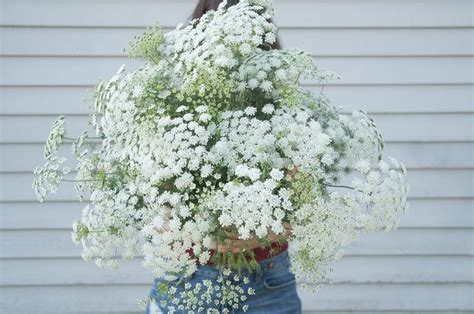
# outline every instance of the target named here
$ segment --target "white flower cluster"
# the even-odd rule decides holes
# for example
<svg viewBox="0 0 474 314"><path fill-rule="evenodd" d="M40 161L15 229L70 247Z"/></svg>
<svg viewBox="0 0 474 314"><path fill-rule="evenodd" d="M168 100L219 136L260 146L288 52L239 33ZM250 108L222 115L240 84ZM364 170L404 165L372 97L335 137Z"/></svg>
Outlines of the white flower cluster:
<svg viewBox="0 0 474 314"><path fill-rule="evenodd" d="M65 175L66 175L71 171L70 167L65 166L66 158L62 157L58 157L58 151L65 137L65 128L64 126L65 120L64 116L60 116L53 124L44 148L44 153L43 155L46 161L44 165L40 167L38 166L34 171L35 177L32 186L38 199L40 202L44 201L46 195L50 193L56 193L59 185Z"/></svg>
<svg viewBox="0 0 474 314"><path fill-rule="evenodd" d="M347 156L351 159L351 163L356 163L361 160L367 160L371 163L379 161L381 159L384 146L383 137L376 127L374 121L362 110L358 110L353 112L351 116L340 117L346 128L351 134L351 138L347 143L349 152L351 150L351 156Z"/></svg>
<svg viewBox="0 0 474 314"><path fill-rule="evenodd" d="M390 230L396 228L399 216L407 209L406 169L397 160L381 161L383 140L373 120L363 111L357 111L351 116L342 115L323 94L317 95L300 88L300 78L316 79L322 83L334 75L317 68L309 54L294 50L277 50L269 48L275 40L276 28L270 21L272 8L268 1L245 0L227 9L223 5L187 26L166 34L154 27L133 43L133 53L149 62L142 68L128 74L122 67L113 78L97 87L91 121L97 137L89 137L86 131L73 142L73 151L79 162L75 179L79 197L90 195L91 205L84 208L82 219L73 226L73 240L83 246L83 257L102 266L116 266L119 260L144 255L143 263L156 277L171 280L191 277L199 265L212 261L220 267L242 268L255 261L251 250L228 255L212 250L219 244L225 244L228 233L243 240L255 239L263 245L269 245L269 235L284 235L291 224L294 249L291 254L296 275L304 281L317 285L330 281L331 263L342 256L343 248L358 237L360 231ZM205 304L219 304L234 308L249 293L233 280L226 293L208 284L186 288L181 294L173 297L173 287L168 287L170 311L187 309L189 313L197 312ZM41 201L48 192L54 192L69 170L56 152L65 139L64 119L60 118L53 126L45 151L46 165L37 169L34 187ZM359 172L346 187L339 184L349 168Z"/></svg>
<svg viewBox="0 0 474 314"><path fill-rule="evenodd" d="M292 207L289 197L289 192L285 189L277 190L277 181L272 178L263 182L259 181L248 184L230 182L225 184L222 190L215 191L203 205L210 208L216 213L220 225L225 228L231 226L235 227L238 231L239 237L244 240L249 239L251 234L255 235L260 238L264 238L271 230L275 233L279 234L284 232L283 222L287 212L291 212Z"/></svg>
<svg viewBox="0 0 474 314"><path fill-rule="evenodd" d="M46 195L50 193L56 193L58 189L58 186L62 180L64 175L68 174L71 168L62 166L66 162L66 158L62 157L54 161L47 161L43 166L35 168L34 174L36 175L33 181L33 185L32 186L36 193L37 197L40 202L44 201Z"/></svg>
<svg viewBox="0 0 474 314"><path fill-rule="evenodd" d="M295 236L292 243L293 249L290 253L294 267L294 271L298 279L302 279L303 283L324 283L331 280L328 276L331 270L331 263L336 260L342 257L343 252L342 247L357 239L359 232L354 228L353 221L355 210L350 207L345 207L341 201L341 196L337 193L332 193L326 198L315 197L311 203L306 203L295 211L293 223ZM313 285L313 289L318 288Z"/></svg>
<svg viewBox="0 0 474 314"><path fill-rule="evenodd" d="M300 85L294 84L303 79L317 79L322 82L335 78L334 74L328 71L316 68L310 53L298 50L265 50L246 58L239 68L235 78L237 91L243 91L247 89L254 90L259 90L270 95L276 101L284 100L288 106L301 101L296 94Z"/></svg>
<svg viewBox="0 0 474 314"><path fill-rule="evenodd" d="M388 231L396 229L398 226L400 216L408 209L407 198L409 188L406 182L406 170L403 165L392 157L389 157L389 163L382 160L378 164L378 168L374 169L371 168L371 163L367 161L361 161L356 165L363 178L357 177L352 180L352 185L355 192L346 195L345 202L350 206L356 209L358 213L357 218L357 224L362 228L368 231L375 231L384 228Z"/></svg>
<svg viewBox="0 0 474 314"><path fill-rule="evenodd" d="M335 160L339 155L333 145L333 141L329 135L328 130L324 130L317 118L308 108L302 107L291 107L277 110L271 119L273 128L273 132L278 139L277 144L278 149L282 151L287 160L287 164L297 168L299 171L324 177L326 173L325 168L333 165Z"/></svg>
<svg viewBox="0 0 474 314"><path fill-rule="evenodd" d="M267 120L263 120L253 117L255 109L254 107L249 107L244 111L239 110L232 112L225 112L220 115L220 122L217 127L217 131L220 135L218 140L210 150L209 159L213 164L227 167L238 177L249 177L254 181L260 178L261 173L260 169L256 168L259 164L267 164L273 167L279 168L283 166L283 161L275 150L275 137L272 133L272 127L271 122Z"/></svg>
<svg viewBox="0 0 474 314"><path fill-rule="evenodd" d="M164 52L167 57L166 60L172 60L174 64L174 70L182 80L184 88L191 86L197 80L204 76L213 77L224 70L237 68L241 63L242 58L246 58L252 55L259 46L273 44L276 39L276 26L267 20L272 16L267 12L260 12L262 7L249 1L243 1L229 10L224 10L226 3L222 3L217 11L208 13L199 20L183 28L179 27L174 31L164 35L167 44L164 48Z"/></svg>

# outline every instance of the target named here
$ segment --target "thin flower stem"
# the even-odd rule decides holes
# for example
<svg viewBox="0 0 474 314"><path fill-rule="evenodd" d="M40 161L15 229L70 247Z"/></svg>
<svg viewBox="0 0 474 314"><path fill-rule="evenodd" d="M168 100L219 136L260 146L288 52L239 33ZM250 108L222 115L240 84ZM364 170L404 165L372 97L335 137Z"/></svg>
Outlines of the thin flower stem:
<svg viewBox="0 0 474 314"><path fill-rule="evenodd" d="M63 179L60 181L67 182L94 182L103 181L101 180L95 180L91 179L85 180L75 180Z"/></svg>
<svg viewBox="0 0 474 314"><path fill-rule="evenodd" d="M104 173L107 175L115 175L118 173L109 172ZM63 174L63 172L59 170L54 170L56 171L51 171L53 172L61 174ZM92 179L88 180L77 180L80 181L102 181L100 180L95 180Z"/></svg>
<svg viewBox="0 0 474 314"><path fill-rule="evenodd" d="M346 188L348 189L355 190L355 188L349 186L341 185L333 185L324 183L324 185L328 187L341 188Z"/></svg>
<svg viewBox="0 0 474 314"><path fill-rule="evenodd" d="M320 94L323 94L324 93L325 85L323 84L321 85Z"/></svg>
<svg viewBox="0 0 474 314"><path fill-rule="evenodd" d="M62 139L73 141L77 141L77 138L62 137L64 138ZM88 137L88 139L102 139L102 137Z"/></svg>

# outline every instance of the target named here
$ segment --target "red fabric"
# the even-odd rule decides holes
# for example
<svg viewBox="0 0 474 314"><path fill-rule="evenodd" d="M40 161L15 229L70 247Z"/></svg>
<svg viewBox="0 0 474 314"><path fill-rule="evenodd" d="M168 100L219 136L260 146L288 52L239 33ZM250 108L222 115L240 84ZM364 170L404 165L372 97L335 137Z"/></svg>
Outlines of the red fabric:
<svg viewBox="0 0 474 314"><path fill-rule="evenodd" d="M286 242L282 244L277 242L273 242L271 245L263 248L261 247L254 248L252 251L254 252L255 258L257 262L260 262L267 259L279 254L287 250L288 248L288 243ZM186 251L192 256L194 256L194 254L192 248L191 248ZM210 250L211 257L212 256L217 252L214 250ZM211 259L210 258L207 264L208 265L212 265ZM196 258L197 264L198 262Z"/></svg>

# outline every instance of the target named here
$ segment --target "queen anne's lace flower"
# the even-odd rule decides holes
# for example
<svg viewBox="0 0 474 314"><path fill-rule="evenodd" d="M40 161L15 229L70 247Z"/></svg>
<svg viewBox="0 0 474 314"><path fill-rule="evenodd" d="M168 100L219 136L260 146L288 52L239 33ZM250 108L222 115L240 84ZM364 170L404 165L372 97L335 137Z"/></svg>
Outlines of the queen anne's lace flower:
<svg viewBox="0 0 474 314"><path fill-rule="evenodd" d="M97 134L91 138L85 131L73 142L73 152L78 161L75 180L79 198L90 196L91 205L84 207L82 218L73 225L73 241L83 246L82 257L103 266L117 266L119 261L143 255L143 264L157 277L167 280L186 279L195 272L198 263L205 264L211 259L221 267L220 285L215 286L206 281L193 286L186 282L180 290L172 285L159 286L169 297L166 304L170 313L186 309L188 313L198 313L204 306L220 303L230 309L248 309L240 305L253 290L246 286L249 280L223 270L223 266L255 268L252 252L240 252L231 259L225 254L209 254L216 244L222 244L229 231L241 239L255 238L267 246L269 233L284 234L289 223L292 227L293 248L291 255L296 276L316 288L330 280L331 263L343 255L343 248L357 238L361 231L390 230L397 227L399 217L407 208L406 169L394 159L382 161L383 139L373 120L362 110L350 116L342 115L323 94L311 93L300 88L300 79L310 79L323 83L336 77L332 73L316 68L310 54L296 50L269 50L276 38L276 27L269 21L274 11L269 0L244 0L226 10L224 2L218 10L207 13L200 19L165 34L155 27L138 37L131 47L131 54L147 61L145 66L128 74L122 67L112 79L97 86L91 124ZM41 201L47 193L55 192L60 182L70 171L64 159L57 156L59 147L65 140L64 118L60 117L54 124L45 149L46 164L35 171L34 189ZM352 172L347 186L337 182L347 178L347 171Z"/></svg>

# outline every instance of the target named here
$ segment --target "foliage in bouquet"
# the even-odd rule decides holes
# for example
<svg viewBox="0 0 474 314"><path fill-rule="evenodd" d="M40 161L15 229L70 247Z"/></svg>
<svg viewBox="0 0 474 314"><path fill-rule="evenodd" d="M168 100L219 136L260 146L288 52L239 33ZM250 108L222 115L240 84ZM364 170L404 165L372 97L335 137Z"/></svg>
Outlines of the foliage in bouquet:
<svg viewBox="0 0 474 314"><path fill-rule="evenodd" d="M256 238L264 246L270 244L268 234L285 234L287 225L291 225L293 271L302 282L317 287L329 281L332 262L342 257L343 248L359 237L360 231L392 230L397 227L400 214L406 210L407 187L405 167L394 159L382 160L383 139L374 122L364 111L355 111L351 116L341 113L322 92L316 93L301 88L302 79L320 85L337 78L333 73L317 68L310 54L297 50L275 50L270 48L276 39L277 28L270 21L274 10L269 2L247 0L229 8L224 4L195 21L165 34L159 27L150 28L131 44L130 54L145 61L143 68L126 73L123 66L112 79L97 85L93 110L89 120L96 134L90 137L85 130L72 144L77 162L74 180L65 178L69 171L57 149L67 140L63 116L55 122L45 148L46 165L36 169L36 177L33 185L40 201L47 193L55 192L61 180L74 181L80 199L87 196L91 202L84 208L81 221L74 223L73 240L83 246L82 257L104 266L116 266L119 260L144 255L143 263L155 276L171 281L192 276L198 263L205 264L211 259L222 269L221 286L213 287L208 282L198 287L186 286L186 291L178 299L174 285L161 285L159 289L170 295L168 305L171 310L184 309L195 311L219 299L230 308L239 308L252 289L243 289L246 278L235 277L230 281L230 270L253 269L258 266L250 250L243 249L237 253L210 253L217 243L223 243L227 234L232 233L242 239Z"/></svg>

